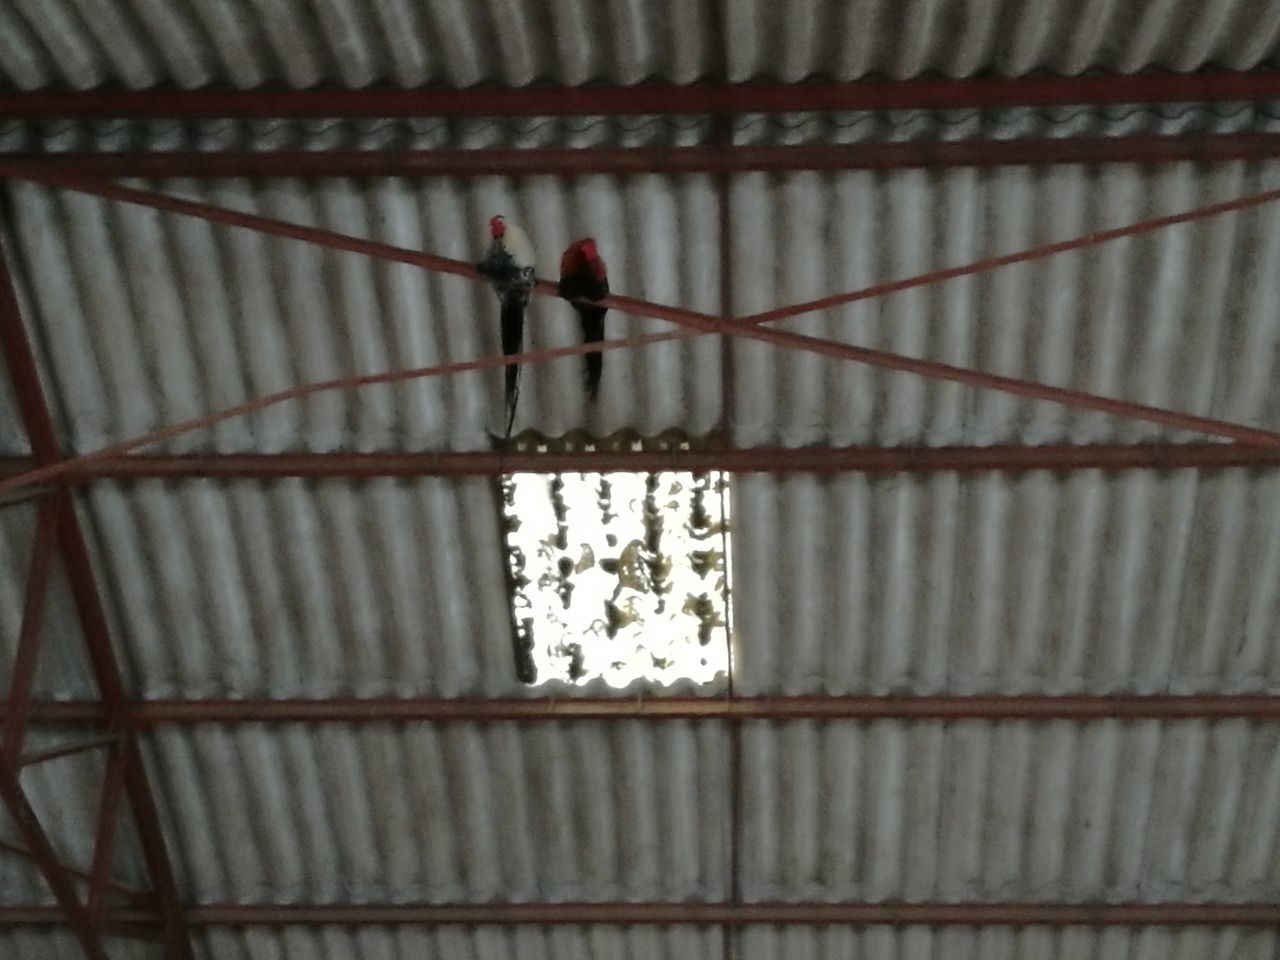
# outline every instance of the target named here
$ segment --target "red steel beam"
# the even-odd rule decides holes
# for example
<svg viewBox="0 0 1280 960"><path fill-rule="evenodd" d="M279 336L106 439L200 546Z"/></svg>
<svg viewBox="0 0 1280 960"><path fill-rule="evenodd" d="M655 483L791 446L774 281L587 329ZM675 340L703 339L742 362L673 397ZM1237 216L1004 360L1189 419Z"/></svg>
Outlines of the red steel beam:
<svg viewBox="0 0 1280 960"><path fill-rule="evenodd" d="M781 697L683 697L632 699L595 698L535 699L459 699L411 698L254 700L232 699L138 701L131 706L131 718L137 728L177 725L254 723L519 722L634 719L657 720L988 720L1215 720L1219 719L1280 720L1280 695L1200 694L1171 696L1123 695L803 696ZM101 722L106 714L102 704L95 701L42 701L31 704L31 721L46 724L80 724Z"/></svg>
<svg viewBox="0 0 1280 960"><path fill-rule="evenodd" d="M13 664L7 704L4 713L2 761L12 767L20 756L25 735L29 700L37 669L40 644L43 634L45 606L61 515L60 505L54 500L46 500L41 504L33 538L32 553L29 565L20 632Z"/></svg>
<svg viewBox="0 0 1280 960"><path fill-rule="evenodd" d="M191 960L192 948L150 783L135 738L129 734L120 746L125 784L138 836L151 879L155 887L166 933L166 957L172 960ZM112 726L120 731L131 731L132 719L109 634L105 613L94 576L86 544L78 524L67 523L61 526L61 542L71 593L79 614L92 668Z"/></svg>
<svg viewBox="0 0 1280 960"><path fill-rule="evenodd" d="M137 888L114 879L108 879L109 892L140 906L154 901L154 893ZM34 862L34 856L32 852L16 844L0 839L0 851ZM92 873L63 863L59 863L60 868L71 877L91 884L93 880Z"/></svg>
<svg viewBox="0 0 1280 960"><path fill-rule="evenodd" d="M58 905L57 915L60 922L69 924L89 960L108 960L101 938L90 917L86 908L80 901L72 879L60 862L50 841L18 780L16 772L6 763L0 763L0 796L8 810L28 851L53 893Z"/></svg>
<svg viewBox="0 0 1280 960"><path fill-rule="evenodd" d="M51 496L63 514L57 528L57 540L72 598L76 608L95 681L114 732L129 734L128 703L84 537L69 494L64 488ZM61 461L50 409L41 385L34 354L21 317L14 285L3 256L0 252L0 345L37 466L47 466ZM168 940L167 956L179 960L191 960L191 948L149 781L135 742L129 735L122 746L125 784L148 871L156 890ZM34 854L41 855L38 847L27 841Z"/></svg>
<svg viewBox="0 0 1280 960"><path fill-rule="evenodd" d="M1068 444L1043 446L784 448L513 452L433 452L127 455L87 461L72 466L62 478L70 485L106 480L277 479L281 478L470 477L514 473L689 471L723 470L738 473L792 474L998 472L1103 470L1266 469L1280 466L1280 449L1228 443L1152 444ZM33 466L27 459L0 459L0 479L19 476Z"/></svg>
<svg viewBox="0 0 1280 960"><path fill-rule="evenodd" d="M1247 209L1280 200L1280 190L1272 190L1037 247L758 314L729 323L718 317L622 296L603 297L602 303L621 312L665 320L686 328L685 332L644 335L595 345L564 347L507 357L495 356L410 371L395 371L296 387L219 412L203 416L60 463L40 467L21 478L0 481L0 492L25 482L29 484L66 473L74 463L130 452L134 448L290 399L318 391L492 367L597 349L605 350L707 333L724 333L877 367L1154 423L1183 430L1204 432L1259 446L1280 446L1280 433L1035 382L763 327L784 318L944 281L1226 213ZM450 258L106 182L53 176L27 169L19 175L44 184L342 250L474 279L474 266ZM538 279L535 292L554 296L555 284Z"/></svg>
<svg viewBox="0 0 1280 960"><path fill-rule="evenodd" d="M739 145L728 149L719 146L372 151L175 151L41 154L0 154L0 177L17 176L16 171L37 166L49 173L67 176L181 178L272 177L309 178L384 176L433 177L630 175L652 173L670 174L863 170L965 167L1040 166L1063 164L1221 162L1270 159L1280 155L1280 133L1149 135L844 144Z"/></svg>
<svg viewBox="0 0 1280 960"><path fill-rule="evenodd" d="M41 763L84 752L118 744L122 738L120 734L112 733L88 738L48 748L44 750L23 754L18 760L18 766L23 767Z"/></svg>
<svg viewBox="0 0 1280 960"><path fill-rule="evenodd" d="M104 920L111 883L110 873L113 862L125 776L125 758L118 748L113 748L109 753L99 805L95 844L88 891L87 910L89 917L95 928L101 929Z"/></svg>
<svg viewBox="0 0 1280 960"><path fill-rule="evenodd" d="M48 90L0 93L0 118L30 120L132 118L287 118L677 114L976 108L1097 104L1280 99L1280 71L1269 70L1241 72L1207 70L1188 74L1149 72L1134 75L1092 74L1074 77L1046 76L839 82L607 86L584 87L536 86L517 88L392 88L284 90Z"/></svg>
<svg viewBox="0 0 1280 960"><path fill-rule="evenodd" d="M195 927L419 925L720 925L738 927L746 925L1027 926L1269 926L1280 924L1280 903L1166 902L1142 903L979 902L787 903L655 903L649 902L352 905L334 904L213 904L188 907L189 922ZM61 916L45 906L0 907L0 926L58 926ZM113 922L141 924L144 916L136 911L121 909L110 913Z"/></svg>

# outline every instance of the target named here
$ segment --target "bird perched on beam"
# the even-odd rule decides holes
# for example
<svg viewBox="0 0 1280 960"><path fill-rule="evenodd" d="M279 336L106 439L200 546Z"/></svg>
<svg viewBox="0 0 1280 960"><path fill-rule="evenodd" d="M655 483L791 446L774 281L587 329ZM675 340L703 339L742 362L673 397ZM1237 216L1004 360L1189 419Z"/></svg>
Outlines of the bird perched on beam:
<svg viewBox="0 0 1280 960"><path fill-rule="evenodd" d="M608 296L609 290L606 266L598 254L595 240L589 237L572 243L562 255L558 292L560 297L570 301L580 317L584 343L601 342L604 338L604 319L608 308L575 301L596 301ZM602 352L593 351L584 355L586 391L591 402L596 399L602 376Z"/></svg>
<svg viewBox="0 0 1280 960"><path fill-rule="evenodd" d="M489 280L500 301L500 321L503 354L510 356L522 351L525 312L535 283L535 255L531 242L521 229L499 214L489 219L489 247L484 258L476 265L477 272ZM506 436L510 436L518 398L519 365L507 365L505 369L505 397L507 417Z"/></svg>

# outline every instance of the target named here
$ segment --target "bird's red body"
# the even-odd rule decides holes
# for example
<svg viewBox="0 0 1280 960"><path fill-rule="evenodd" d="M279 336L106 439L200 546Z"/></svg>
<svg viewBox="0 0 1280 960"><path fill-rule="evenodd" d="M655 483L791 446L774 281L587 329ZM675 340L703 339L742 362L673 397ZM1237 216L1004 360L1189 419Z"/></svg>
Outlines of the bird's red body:
<svg viewBox="0 0 1280 960"><path fill-rule="evenodd" d="M589 282L593 279L596 283L607 284L607 271L603 260L599 257L595 242L591 237L570 244L562 256L560 272L562 280L570 277Z"/></svg>
<svg viewBox="0 0 1280 960"><path fill-rule="evenodd" d="M594 238L585 238L570 245L562 256L558 292L561 297L570 301L581 319L584 342L598 342L604 339L604 318L608 308L576 302L586 300L599 300L609 295L607 268L599 256ZM588 396L594 400L602 377L603 357L599 351L583 355Z"/></svg>

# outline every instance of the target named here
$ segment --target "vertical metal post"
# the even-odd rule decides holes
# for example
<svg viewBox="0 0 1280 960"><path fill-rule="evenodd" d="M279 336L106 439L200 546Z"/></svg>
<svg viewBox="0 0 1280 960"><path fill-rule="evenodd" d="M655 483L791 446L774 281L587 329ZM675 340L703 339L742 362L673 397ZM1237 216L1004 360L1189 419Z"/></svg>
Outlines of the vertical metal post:
<svg viewBox="0 0 1280 960"><path fill-rule="evenodd" d="M18 765L25 733L29 702L37 665L44 620L44 610L60 518L60 505L50 497L41 503L34 533L19 640L14 660L4 727L3 755L0 759L0 797L12 816L30 856L49 885L87 956L105 959L102 942L79 899L73 880L58 859L51 843L22 788L18 776Z"/></svg>
<svg viewBox="0 0 1280 960"><path fill-rule="evenodd" d="M18 644L13 664L6 715L4 719L3 762L15 771L21 753L31 692L36 672L44 621L44 612L60 517L59 502L50 498L41 502L34 534Z"/></svg>

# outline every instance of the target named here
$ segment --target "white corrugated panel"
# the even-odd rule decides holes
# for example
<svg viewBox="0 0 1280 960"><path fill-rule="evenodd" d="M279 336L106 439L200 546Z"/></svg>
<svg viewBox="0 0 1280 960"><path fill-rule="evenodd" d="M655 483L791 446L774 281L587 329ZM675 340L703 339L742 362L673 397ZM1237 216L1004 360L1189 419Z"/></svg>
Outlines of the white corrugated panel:
<svg viewBox="0 0 1280 960"><path fill-rule="evenodd" d="M298 725L168 728L149 735L155 784L179 884L187 901L362 903L530 901L715 901L726 896L727 740L723 724L618 722L452 725Z"/></svg>
<svg viewBox="0 0 1280 960"><path fill-rule="evenodd" d="M788 330L1129 400L1274 428L1280 424L1280 380L1276 368L1280 318L1280 205L1270 205L804 316L782 324ZM923 170L740 176L733 186L734 309L741 316L980 260L1272 189L1280 180L1278 164L1192 165ZM750 342L735 344L735 437L738 445L908 445L1136 441L1169 435L1169 430L996 393Z"/></svg>
<svg viewBox="0 0 1280 960"><path fill-rule="evenodd" d="M734 497L736 687L742 694L1267 691L1280 686L1280 656L1271 640L1280 622L1280 482L1271 473L1221 472L1026 474L737 478ZM560 686L525 687L516 680L496 504L489 480L386 481L97 484L87 493L92 541L126 672L147 696L494 696L562 694ZM608 692L597 684L575 692Z"/></svg>
<svg viewBox="0 0 1280 960"><path fill-rule="evenodd" d="M724 896L727 862L727 742L722 724L670 721L518 725L201 727L164 729L152 735L155 775L181 887L196 902L708 901ZM750 723L743 736L741 891L747 901L1268 901L1280 885L1280 729L1246 722L950 723Z"/></svg>
<svg viewBox="0 0 1280 960"><path fill-rule="evenodd" d="M1280 885L1280 728L1242 721L1160 723L887 722L748 724L743 733L741 890L745 900L890 901L1273 901Z"/></svg>
<svg viewBox="0 0 1280 960"><path fill-rule="evenodd" d="M6 152L100 152L114 153L156 151L380 151L450 149L527 149L553 147L660 147L691 146L710 142L714 133L710 118L704 115L567 115L515 117L461 116L439 117L426 116L353 119L236 119L232 118L118 119L95 121L44 120L38 121L0 119L0 149ZM1248 128L1250 121L1261 123L1267 115L1266 106L1234 104L1233 123ZM1098 134L1106 134L1107 116L1089 111L1089 123L1099 125ZM855 125L862 115L841 115L844 125ZM1182 104L1195 116L1205 116L1205 112ZM751 117L749 129L758 129L758 121Z"/></svg>
<svg viewBox="0 0 1280 960"><path fill-rule="evenodd" d="M921 927L893 928L749 927L735 935L734 955L742 960L851 960L1171 960L1273 960L1278 946L1277 932L1263 929L1143 928L1094 929ZM217 930L196 933L195 942L200 960L340 960L478 960L517 956L531 960L723 960L720 928L551 927L398 929L384 927Z"/></svg>
<svg viewBox="0 0 1280 960"><path fill-rule="evenodd" d="M748 475L737 478L734 510L736 689L746 694L1109 692L1275 691L1280 685L1280 513L1280 478L1274 472L1190 471L959 476L955 474L770 478Z"/></svg>
<svg viewBox="0 0 1280 960"><path fill-rule="evenodd" d="M426 366L499 353L497 300L480 283L135 207L17 184L12 189L18 261L27 277L50 384L70 425L71 446L84 450L295 385L322 379ZM481 257L484 224L493 213L506 213L524 224L538 245L540 274L555 276L561 251L575 238L594 233L618 291L711 312L718 307L716 197L710 177L482 180L163 183L160 188L210 202L475 262ZM479 449L503 429L499 370L319 395L176 440L175 449L258 450ZM538 365L523 374L516 432L531 426L554 436L581 427L602 435L626 427L651 435L676 426L696 435L712 430L719 418L719 345L711 338L608 355L599 404L587 406L577 356ZM578 319L568 304L541 297L529 308L526 348L580 343ZM610 337L668 329L664 323L614 315L607 320Z"/></svg>
<svg viewBox="0 0 1280 960"><path fill-rule="evenodd" d="M1090 70L1133 72L1152 67L1188 72L1210 65L1244 70L1273 59L1280 32L1280 6L1235 0L1202 5L1191 0L948 0L804 0L783 5L764 0L728 0L727 19L729 34L729 78L733 83L766 76L794 82L817 74L847 81L874 74L900 80L930 73L958 78L986 72L1014 76L1040 71L1075 75Z"/></svg>
<svg viewBox="0 0 1280 960"><path fill-rule="evenodd" d="M704 960L723 960L721 928L675 927L664 928L595 926L569 927L551 925L510 927L366 927L348 928L319 926L286 928L218 929L196 932L194 938L199 960L334 960L484 960L502 957L519 957L523 960Z"/></svg>
<svg viewBox="0 0 1280 960"><path fill-rule="evenodd" d="M1239 0L1202 4L1189 0L1040 0L1030 3L1019 0L801 0L783 5L764 0L726 0L722 23L715 22L715 5L677 0L539 0L534 4L499 0L384 0L373 5L356 0L164 0L3 0L0 4L0 79L15 87L124 85L130 87L232 85L237 87L396 84L401 86L609 82L629 84L658 79L682 83L726 75L733 82L764 78L794 81L818 75L847 81L873 74L903 79L929 73L955 77L990 72L1014 76L1040 70L1073 75L1091 69L1130 72L1152 67L1188 72L1209 65L1241 70L1274 61L1280 29L1280 7ZM721 35L727 44L727 64L722 64Z"/></svg>
<svg viewBox="0 0 1280 960"><path fill-rule="evenodd" d="M1157 928L980 928L946 927L869 928L749 927L738 936L737 955L742 960L851 960L1075 960L1273 960L1280 943L1276 931L1263 929Z"/></svg>
<svg viewBox="0 0 1280 960"><path fill-rule="evenodd" d="M139 693L150 697L515 696L623 693L597 682L570 689L556 682L530 687L517 680L497 495L489 479L275 482L95 484L86 492L88 527L123 666ZM637 684L625 693L715 693L720 686Z"/></svg>

